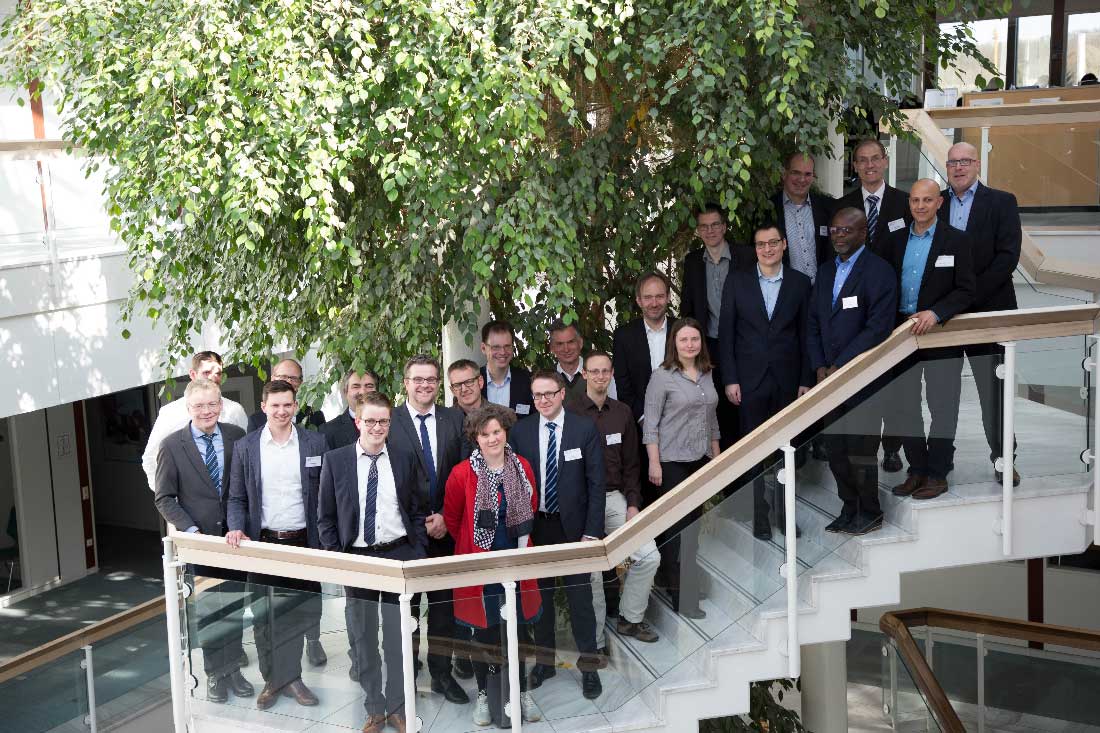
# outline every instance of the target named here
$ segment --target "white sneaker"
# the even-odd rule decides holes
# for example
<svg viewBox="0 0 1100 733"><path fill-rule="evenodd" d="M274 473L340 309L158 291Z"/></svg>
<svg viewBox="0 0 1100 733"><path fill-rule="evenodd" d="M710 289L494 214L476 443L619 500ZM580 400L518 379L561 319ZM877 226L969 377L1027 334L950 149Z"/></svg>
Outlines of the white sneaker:
<svg viewBox="0 0 1100 733"><path fill-rule="evenodd" d="M536 722L542 719L541 713L536 706L529 692L522 692L520 701L521 707L522 720L526 722Z"/></svg>
<svg viewBox="0 0 1100 733"><path fill-rule="evenodd" d="M491 717L489 707L488 699L486 691L479 691L474 711L473 718L474 723L479 726L488 726L491 722Z"/></svg>

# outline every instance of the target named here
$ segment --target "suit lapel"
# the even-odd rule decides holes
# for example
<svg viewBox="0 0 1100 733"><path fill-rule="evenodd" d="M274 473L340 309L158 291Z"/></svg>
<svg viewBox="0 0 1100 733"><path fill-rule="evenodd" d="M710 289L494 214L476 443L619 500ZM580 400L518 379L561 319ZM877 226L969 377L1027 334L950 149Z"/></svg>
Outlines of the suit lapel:
<svg viewBox="0 0 1100 733"><path fill-rule="evenodd" d="M401 429L404 431L409 442L410 448L414 453L426 473L428 469L422 448L421 449L420 439L406 405L403 404L395 409L397 413L397 422Z"/></svg>
<svg viewBox="0 0 1100 733"><path fill-rule="evenodd" d="M298 442L300 471L300 476L303 504L307 509L310 505L309 498L309 483L306 468L306 461L308 450L303 434L302 430L294 425L295 436Z"/></svg>
<svg viewBox="0 0 1100 733"><path fill-rule="evenodd" d="M974 197L971 203L971 208L967 222L966 233L973 234L982 228L986 214L988 190L983 184L979 183L974 193Z"/></svg>
<svg viewBox="0 0 1100 733"><path fill-rule="evenodd" d="M189 424L179 435L183 450L188 457L194 470L199 474L210 488L217 493L217 489L214 485L206 466L204 456L200 454L194 439L191 433ZM229 451L229 446L225 444L223 432L223 442L224 454L228 461ZM224 470L223 474L227 474L228 462ZM223 487L225 483L225 476L223 476Z"/></svg>
<svg viewBox="0 0 1100 733"><path fill-rule="evenodd" d="M789 276L784 267L783 275L773 312L772 321L776 314L780 313L782 307L789 298L788 293L791 286ZM765 307L765 316L767 315Z"/></svg>
<svg viewBox="0 0 1100 733"><path fill-rule="evenodd" d="M863 263L864 259L867 254L868 245L864 245L865 250L855 262L844 283L833 306L832 311L834 315L842 308L844 298L849 297L854 290L858 287Z"/></svg>
<svg viewBox="0 0 1100 733"><path fill-rule="evenodd" d="M918 311L922 295L925 289L934 273L935 262L943 251L945 235L942 227L938 223L929 250L928 256L925 265L920 286L918 290Z"/></svg>

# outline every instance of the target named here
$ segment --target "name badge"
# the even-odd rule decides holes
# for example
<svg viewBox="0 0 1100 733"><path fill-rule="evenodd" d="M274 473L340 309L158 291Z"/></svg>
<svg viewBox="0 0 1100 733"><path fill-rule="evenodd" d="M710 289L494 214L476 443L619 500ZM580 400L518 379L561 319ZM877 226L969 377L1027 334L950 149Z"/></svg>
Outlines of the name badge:
<svg viewBox="0 0 1100 733"><path fill-rule="evenodd" d="M888 228L891 233L899 230L905 227L905 223L903 218L899 218L889 222L888 224Z"/></svg>
<svg viewBox="0 0 1100 733"><path fill-rule="evenodd" d="M851 296L842 298L842 309L849 309L858 307L858 303L857 296Z"/></svg>
<svg viewBox="0 0 1100 733"><path fill-rule="evenodd" d="M940 255L935 262L935 267L939 268L941 267L945 268L954 267L954 259L955 259L953 255Z"/></svg>
<svg viewBox="0 0 1100 733"><path fill-rule="evenodd" d="M519 415L528 415L530 412L530 404L525 404L517 403L515 407L515 412Z"/></svg>
<svg viewBox="0 0 1100 733"><path fill-rule="evenodd" d="M826 225L821 225L819 228L819 235L822 236L828 236L828 226Z"/></svg>
<svg viewBox="0 0 1100 733"><path fill-rule="evenodd" d="M305 462L305 467L309 468L314 467L320 467L322 464L322 456L307 456Z"/></svg>
<svg viewBox="0 0 1100 733"><path fill-rule="evenodd" d="M572 448L564 451L564 460L569 461L578 460L582 458L582 453L580 448Z"/></svg>
<svg viewBox="0 0 1100 733"><path fill-rule="evenodd" d="M608 434L606 437L606 444L610 446L611 445L617 445L622 443L622 438L621 433L616 433L612 434Z"/></svg>

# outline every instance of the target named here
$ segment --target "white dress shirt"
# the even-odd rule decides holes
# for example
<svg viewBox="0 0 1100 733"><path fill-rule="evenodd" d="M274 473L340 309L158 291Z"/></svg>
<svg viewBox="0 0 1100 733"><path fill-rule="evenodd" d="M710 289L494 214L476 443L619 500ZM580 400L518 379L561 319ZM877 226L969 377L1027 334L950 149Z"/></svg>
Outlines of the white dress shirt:
<svg viewBox="0 0 1100 733"><path fill-rule="evenodd" d="M509 366L502 383L498 384L493 378L486 366L487 384L486 392L488 402L506 407L510 407L510 394L511 370Z"/></svg>
<svg viewBox="0 0 1100 733"><path fill-rule="evenodd" d="M650 328L647 322L643 321L649 350L651 371L657 370L664 359L666 344L666 337L668 325L667 316L663 321L661 327L655 330Z"/></svg>
<svg viewBox="0 0 1100 733"><path fill-rule="evenodd" d="M865 211L865 215L869 215L870 211L870 207L867 201L868 196L874 195L878 197L878 201L877 205L881 215L881 210L886 187L886 183L884 181L877 191L869 191L865 188L861 187Z"/></svg>
<svg viewBox="0 0 1100 733"><path fill-rule="evenodd" d="M562 442L564 427L564 409L559 411L558 415L551 420L549 420L540 414L539 421L539 457L542 492L540 490L539 511L546 511L545 495L546 477L546 463L549 435L548 423L553 422L556 426L556 436L558 468L559 479L561 474L562 450Z"/></svg>
<svg viewBox="0 0 1100 733"><path fill-rule="evenodd" d="M429 447L433 465L438 473L437 428L437 420L435 414L435 406L433 405L427 414L428 418L424 421L428 432L429 440ZM412 406L410 402L406 401L405 406L410 414L418 445L422 445L420 429L421 421L418 416L420 413Z"/></svg>
<svg viewBox="0 0 1100 733"><path fill-rule="evenodd" d="M182 396L161 408L151 430L142 458L142 468L147 477L149 489L155 492L155 475L160 445L167 436L187 426L191 420L185 400ZM243 407L238 403L223 396L221 413L218 421L235 425L246 431L248 430L248 417Z"/></svg>
<svg viewBox="0 0 1100 733"><path fill-rule="evenodd" d="M301 462L297 430L292 428L289 439L283 444L277 443L272 436L269 425L265 425L260 435L260 449L262 492L261 501L261 528L278 531L298 530L306 527L307 523L302 491L301 472Z"/></svg>
<svg viewBox="0 0 1100 733"><path fill-rule="evenodd" d="M378 483L376 499L374 528L375 532L374 544L382 544L394 541L407 535L400 511L395 481L387 452L384 448L377 459ZM357 474L359 505L359 517L357 538L352 545L356 547L367 547L363 531L366 512L366 498L369 474L372 461L367 455L360 442L356 440Z"/></svg>

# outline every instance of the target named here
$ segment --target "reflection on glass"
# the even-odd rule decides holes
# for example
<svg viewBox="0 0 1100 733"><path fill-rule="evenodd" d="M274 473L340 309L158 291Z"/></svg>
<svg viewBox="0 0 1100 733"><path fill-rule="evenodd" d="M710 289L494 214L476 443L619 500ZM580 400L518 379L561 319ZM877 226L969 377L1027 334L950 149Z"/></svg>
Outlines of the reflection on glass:
<svg viewBox="0 0 1100 733"><path fill-rule="evenodd" d="M1100 12L1072 14L1067 20L1066 67L1066 84L1076 84L1087 73L1100 74Z"/></svg>
<svg viewBox="0 0 1100 733"><path fill-rule="evenodd" d="M979 52L994 64L998 71L998 76L1004 77L1007 66L1007 54L1008 22L1007 18L971 22L969 26ZM990 75L974 57L964 57L957 60L955 69L940 70L938 87L942 89L957 88L962 93L981 91L974 80L980 75L988 79ZM939 25L942 33L954 33L961 24L957 23L944 23Z"/></svg>
<svg viewBox="0 0 1100 733"><path fill-rule="evenodd" d="M1033 86L1050 87L1049 74L1051 18L1050 14L1017 18L1017 36L1016 87Z"/></svg>

